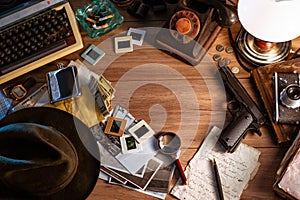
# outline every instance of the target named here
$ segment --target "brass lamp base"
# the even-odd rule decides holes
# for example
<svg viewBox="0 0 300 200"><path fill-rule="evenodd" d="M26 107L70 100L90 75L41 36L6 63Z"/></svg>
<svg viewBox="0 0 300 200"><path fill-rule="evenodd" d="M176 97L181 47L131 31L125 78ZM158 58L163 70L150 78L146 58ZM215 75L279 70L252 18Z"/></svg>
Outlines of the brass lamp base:
<svg viewBox="0 0 300 200"><path fill-rule="evenodd" d="M254 37L242 28L239 33L236 40L236 46L239 53L248 63L256 66L260 66L275 63L284 60L289 54L291 47L291 41L276 43L272 42L268 42L260 40Z"/></svg>

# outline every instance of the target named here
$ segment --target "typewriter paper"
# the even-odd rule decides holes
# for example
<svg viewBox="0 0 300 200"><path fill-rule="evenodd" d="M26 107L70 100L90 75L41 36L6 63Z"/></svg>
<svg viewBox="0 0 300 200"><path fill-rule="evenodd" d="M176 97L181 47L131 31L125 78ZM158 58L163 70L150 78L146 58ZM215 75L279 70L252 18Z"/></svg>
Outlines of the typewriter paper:
<svg viewBox="0 0 300 200"><path fill-rule="evenodd" d="M170 193L172 194L180 199L190 200L207 199L218 199L217 188L214 178L212 167L209 159L215 158L217 162L221 179L224 196L225 199L229 200L239 199L248 182L255 174L259 166L258 160L260 153L259 151L242 143L239 146L234 153L222 153L212 149L212 148L216 143L221 130L215 127L214 127L210 133L206 138L198 151L190 162L185 171L189 185L182 185L179 181Z"/></svg>

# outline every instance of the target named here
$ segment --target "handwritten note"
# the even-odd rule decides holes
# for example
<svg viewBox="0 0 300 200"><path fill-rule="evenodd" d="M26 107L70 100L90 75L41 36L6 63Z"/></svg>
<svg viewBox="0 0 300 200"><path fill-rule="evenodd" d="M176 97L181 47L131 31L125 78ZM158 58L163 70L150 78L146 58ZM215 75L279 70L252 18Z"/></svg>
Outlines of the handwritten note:
<svg viewBox="0 0 300 200"><path fill-rule="evenodd" d="M182 185L179 181L175 186L170 193L180 199L188 200L209 199L218 199L217 188L214 177L210 159L215 158L218 166L224 195L224 198L229 200L239 199L244 189L247 185L249 181L255 174L259 166L258 157L259 159L260 152L254 148L242 143L239 146L234 153L225 153L219 150L220 148L218 145L217 140L221 131L218 127L213 127L198 151L190 162L185 171L186 176L188 180L188 185Z"/></svg>

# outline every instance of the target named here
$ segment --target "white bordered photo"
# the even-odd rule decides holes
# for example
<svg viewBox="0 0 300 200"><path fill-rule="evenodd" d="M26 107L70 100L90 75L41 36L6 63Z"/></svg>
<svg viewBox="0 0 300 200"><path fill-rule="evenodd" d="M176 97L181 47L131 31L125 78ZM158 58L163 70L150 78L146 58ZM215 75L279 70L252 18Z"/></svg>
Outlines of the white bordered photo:
<svg viewBox="0 0 300 200"><path fill-rule="evenodd" d="M142 46L146 33L146 31L139 29L133 28L129 28L128 32L127 33L128 36L132 36L132 43L136 45Z"/></svg>
<svg viewBox="0 0 300 200"><path fill-rule="evenodd" d="M121 36L119 37L115 37L114 40L115 52L117 53L121 53L132 52L133 50L132 36Z"/></svg>
<svg viewBox="0 0 300 200"><path fill-rule="evenodd" d="M135 153L141 151L142 149L141 145L138 143L132 135L124 135L121 137L120 138L122 153L124 154L131 153Z"/></svg>
<svg viewBox="0 0 300 200"><path fill-rule="evenodd" d="M94 65L105 55L105 52L100 49L94 45L93 44L89 46L81 55L82 59L83 58L91 64Z"/></svg>
<svg viewBox="0 0 300 200"><path fill-rule="evenodd" d="M154 135L155 132L154 131L144 120L141 120L135 125L131 127L128 131L140 144L147 140L149 138Z"/></svg>
<svg viewBox="0 0 300 200"><path fill-rule="evenodd" d="M126 109L119 105L116 105L114 108L112 115L112 117L123 119L125 119L127 121L125 129L125 131L128 129L135 120L135 119L132 114L129 113Z"/></svg>

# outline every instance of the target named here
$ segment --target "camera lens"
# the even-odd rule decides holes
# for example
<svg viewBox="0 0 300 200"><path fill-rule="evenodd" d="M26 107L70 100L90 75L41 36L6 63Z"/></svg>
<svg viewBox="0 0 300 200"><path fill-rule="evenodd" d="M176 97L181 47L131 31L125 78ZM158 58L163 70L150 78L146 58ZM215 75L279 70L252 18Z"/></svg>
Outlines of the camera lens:
<svg viewBox="0 0 300 200"><path fill-rule="evenodd" d="M296 86L292 85L294 86L289 86L287 89L287 96L291 99L295 100L299 100L300 98L300 87L298 86Z"/></svg>
<svg viewBox="0 0 300 200"><path fill-rule="evenodd" d="M290 108L294 109L300 107L300 86L295 84L292 84L283 89L280 95L281 103L288 108Z"/></svg>

